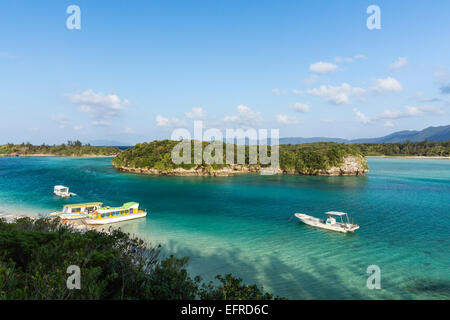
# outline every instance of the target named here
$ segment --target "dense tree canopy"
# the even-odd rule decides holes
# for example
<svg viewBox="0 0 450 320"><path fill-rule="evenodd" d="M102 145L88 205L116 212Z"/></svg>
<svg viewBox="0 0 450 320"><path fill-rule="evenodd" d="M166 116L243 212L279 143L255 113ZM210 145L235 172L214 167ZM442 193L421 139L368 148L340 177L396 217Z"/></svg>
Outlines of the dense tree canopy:
<svg viewBox="0 0 450 320"><path fill-rule="evenodd" d="M152 247L139 238L133 238L128 234L115 230L110 234L92 230L82 233L60 224L57 220L22 218L11 224L0 220L0 299L184 299L271 299L275 297L256 285L244 285L242 279L236 278L229 274L216 277L216 282L204 283L200 277L192 278L185 269L189 258L178 258L173 256L161 257L160 247ZM81 271L81 290L69 290L66 285L68 276L67 267L71 265L78 265Z"/></svg>
<svg viewBox="0 0 450 320"><path fill-rule="evenodd" d="M19 145L8 143L10 144L0 145L0 155L32 155L37 154L44 155L67 156L85 156L90 155L94 156L111 155L116 155L122 151L120 149L113 147L100 147L92 146L88 144L84 145L79 141L68 141L67 144L55 145L51 146L44 144L38 146L27 143L23 143Z"/></svg>
<svg viewBox="0 0 450 320"><path fill-rule="evenodd" d="M333 143L310 143L312 144L292 145L280 145L279 153L280 155L280 169L297 169L303 171L311 171L324 170L341 164L345 156L354 155L360 155L359 149L352 145ZM173 163L171 156L172 150L180 141L164 140L138 144L134 147L123 152L114 158L112 162L117 167L146 168L154 168L160 170L171 170L179 167L187 169L197 166L193 162L193 146L191 149L191 164L183 164L177 165ZM224 166L226 162L226 144L223 144L223 157L222 164L211 165L214 169L219 168ZM255 146L245 146L245 164L249 164L249 160L251 153L249 148L258 148ZM237 163L237 150L238 146L232 145L234 149L235 163ZM210 144L206 142L202 142L203 150ZM268 155L270 156L270 147L268 147ZM260 159L258 158L256 163L260 164ZM207 166L203 160L202 166Z"/></svg>
<svg viewBox="0 0 450 320"><path fill-rule="evenodd" d="M450 156L450 141L440 142L432 142L425 141L421 142L392 143L370 143L358 144L354 145L365 155L370 156L382 156L380 155L389 156L446 156L446 157Z"/></svg>

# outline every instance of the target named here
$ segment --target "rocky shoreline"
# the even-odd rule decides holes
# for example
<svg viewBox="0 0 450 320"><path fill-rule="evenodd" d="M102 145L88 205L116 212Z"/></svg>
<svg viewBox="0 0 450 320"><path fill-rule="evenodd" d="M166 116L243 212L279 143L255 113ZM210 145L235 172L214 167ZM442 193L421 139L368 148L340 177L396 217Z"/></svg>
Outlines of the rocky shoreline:
<svg viewBox="0 0 450 320"><path fill-rule="evenodd" d="M207 168L200 165L190 169L177 168L172 170L160 170L153 168L135 168L123 166L118 166L112 165L119 171L124 172L151 175L185 176L216 176L220 177L233 176L239 174L253 174L257 173L276 174L303 175L332 176L362 176L369 171L364 157L360 156L346 156L344 160L343 164L337 167L332 167L326 170L309 171L305 171L282 169L272 170L263 168L259 165L229 165L220 169Z"/></svg>

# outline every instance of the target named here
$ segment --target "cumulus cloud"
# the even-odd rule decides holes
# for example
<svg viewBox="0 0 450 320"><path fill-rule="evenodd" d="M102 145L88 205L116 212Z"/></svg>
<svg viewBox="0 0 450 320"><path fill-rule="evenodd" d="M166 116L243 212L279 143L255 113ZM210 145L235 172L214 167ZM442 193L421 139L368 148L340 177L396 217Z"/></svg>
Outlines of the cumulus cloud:
<svg viewBox="0 0 450 320"><path fill-rule="evenodd" d="M244 127L251 127L259 125L263 120L261 114L252 110L247 106L241 104L237 106L237 112L239 112L235 115L227 116L224 117L224 122L231 123L233 123L239 126Z"/></svg>
<svg viewBox="0 0 450 320"><path fill-rule="evenodd" d="M328 102L336 105L349 104L351 95L359 95L365 92L366 90L362 88L355 87L351 87L348 83L344 83L339 86L330 86L322 85L318 88L308 89L306 91L307 94L315 96L322 97L326 98Z"/></svg>
<svg viewBox="0 0 450 320"><path fill-rule="evenodd" d="M357 109L355 108L354 107L353 112L360 122L364 123L365 124L369 123L370 121L370 119L364 114Z"/></svg>
<svg viewBox="0 0 450 320"><path fill-rule="evenodd" d="M92 125L97 126L104 127L108 127L112 125L112 123L108 121L104 120L93 120L91 123Z"/></svg>
<svg viewBox="0 0 450 320"><path fill-rule="evenodd" d="M277 114L276 117L278 123L285 124L297 124L298 122L297 118L294 116L290 116L283 114Z"/></svg>
<svg viewBox="0 0 450 320"><path fill-rule="evenodd" d="M203 119L206 115L204 111L201 107L197 107L199 108L192 108L192 110L191 112L187 112L186 111L185 116L191 119Z"/></svg>
<svg viewBox="0 0 450 320"><path fill-rule="evenodd" d="M176 118L172 118L164 117L160 115L157 115L156 120L156 125L162 127L176 127L185 126L186 124L184 121Z"/></svg>
<svg viewBox="0 0 450 320"><path fill-rule="evenodd" d="M402 67L407 64L408 60L406 59L408 58L400 57L398 59L391 64L389 65L389 69L392 70L398 69Z"/></svg>
<svg viewBox="0 0 450 320"><path fill-rule="evenodd" d="M386 77L388 78L380 79L376 79L375 82L375 86L372 90L379 92L397 92L402 90L402 86L400 82L394 78L390 77Z"/></svg>
<svg viewBox="0 0 450 320"><path fill-rule="evenodd" d="M56 122L60 128L66 128L68 123L68 118L64 115L62 114L52 115L52 120Z"/></svg>
<svg viewBox="0 0 450 320"><path fill-rule="evenodd" d="M324 74L332 72L337 70L338 66L336 64L325 62L319 61L321 62L317 62L310 65L309 70L311 72L320 74Z"/></svg>
<svg viewBox="0 0 450 320"><path fill-rule="evenodd" d="M437 108L433 106L406 106L404 110L392 109L386 109L380 114L374 117L375 120L386 119L397 119L411 117L418 117L428 115L438 115L443 114L443 110Z"/></svg>
<svg viewBox="0 0 450 320"><path fill-rule="evenodd" d="M443 110L437 108L433 106L406 106L403 110L395 109L387 109L377 115L373 117L369 117L354 107L353 112L359 121L363 123L369 123L377 121L385 120L384 125L388 127L394 126L395 124L392 120L404 118L417 117L422 117L430 115L439 115L443 114Z"/></svg>
<svg viewBox="0 0 450 320"><path fill-rule="evenodd" d="M70 100L73 104L78 106L78 111L88 114L93 119L92 124L95 125L102 125L107 126L111 125L109 120L113 117L118 116L119 114L129 102L127 99L120 99L116 94L106 94L99 92L95 92L91 89L70 94L68 96Z"/></svg>
<svg viewBox="0 0 450 320"><path fill-rule="evenodd" d="M428 98L424 97L423 93L419 91L419 92L416 93L415 98L420 102L426 103L439 102L441 101L441 99L435 98Z"/></svg>
<svg viewBox="0 0 450 320"><path fill-rule="evenodd" d="M121 132L124 134L134 134L136 133L134 129L128 127L126 128Z"/></svg>
<svg viewBox="0 0 450 320"><path fill-rule="evenodd" d="M300 102L296 102L292 108L294 111L302 113L305 113L309 111L310 107L308 104Z"/></svg>
<svg viewBox="0 0 450 320"><path fill-rule="evenodd" d="M357 60L363 59L367 59L366 55L358 54L353 57L335 57L334 60L336 63L340 63L344 62L349 63L353 62Z"/></svg>
<svg viewBox="0 0 450 320"><path fill-rule="evenodd" d="M277 88L273 88L275 89L272 89L272 93L275 95L284 95L289 93L289 91L287 90L282 90Z"/></svg>

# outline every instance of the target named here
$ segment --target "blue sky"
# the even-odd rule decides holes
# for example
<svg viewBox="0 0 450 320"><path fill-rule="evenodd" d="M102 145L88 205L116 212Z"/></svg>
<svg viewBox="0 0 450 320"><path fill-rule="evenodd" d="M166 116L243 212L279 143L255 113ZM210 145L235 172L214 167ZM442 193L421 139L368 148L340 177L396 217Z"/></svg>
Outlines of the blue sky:
<svg viewBox="0 0 450 320"><path fill-rule="evenodd" d="M194 119L202 119L207 127L226 128L244 127L279 128L281 137L296 136L306 137L319 136L349 138L381 136L395 131L450 124L450 40L450 1L247 1L42 1L3 0L0 5L0 143L29 141L33 143L58 143L79 138L83 142L104 139L133 143L170 137L175 127L191 128ZM373 3L381 8L381 30L369 30L366 26L366 8ZM73 3L81 8L81 30L66 29L66 8Z"/></svg>

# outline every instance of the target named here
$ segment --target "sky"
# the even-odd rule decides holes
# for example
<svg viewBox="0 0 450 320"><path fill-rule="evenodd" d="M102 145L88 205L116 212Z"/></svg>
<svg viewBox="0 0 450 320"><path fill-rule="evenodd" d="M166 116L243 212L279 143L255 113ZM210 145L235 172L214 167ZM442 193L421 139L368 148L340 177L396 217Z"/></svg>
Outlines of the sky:
<svg viewBox="0 0 450 320"><path fill-rule="evenodd" d="M205 127L223 130L230 128L280 129L280 137L335 137L351 139L382 136L399 130L420 130L427 127L450 124L450 1L350 1L267 1L263 0L215 1L76 1L52 0L48 1L2 0L0 4L0 143L58 143L78 139L85 143L100 140L119 141L127 144L169 138L176 128L185 128L191 131L194 120L202 120ZM68 29L67 20L72 14L65 12L71 4L80 7L80 29ZM380 10L380 29L369 29L367 7L377 5Z"/></svg>

